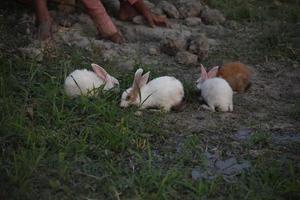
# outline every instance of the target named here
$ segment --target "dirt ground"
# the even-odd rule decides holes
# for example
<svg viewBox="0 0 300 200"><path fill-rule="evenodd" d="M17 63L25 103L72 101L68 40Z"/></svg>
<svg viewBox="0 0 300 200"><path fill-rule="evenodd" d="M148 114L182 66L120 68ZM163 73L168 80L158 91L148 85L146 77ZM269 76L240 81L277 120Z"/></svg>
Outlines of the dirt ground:
<svg viewBox="0 0 300 200"><path fill-rule="evenodd" d="M204 179L210 180L219 175L230 182L237 175L252 167L251 161L263 157L292 162L298 173L300 169L300 122L299 118L300 98L300 86L299 43L300 27L299 23L284 23L280 20L244 22L229 19L219 24L208 24L191 19L197 25L190 25L184 17L169 18L170 28L151 28L137 17L136 23L124 22L114 19L117 26L125 37L127 42L121 46L95 37L96 31L92 21L82 12L69 15L65 20L73 20L74 24L69 27L57 26L57 31L54 35L54 43L50 50L36 41L30 39L33 32L34 22L34 14L23 7L15 14L1 13L8 21L17 23L19 32L17 36L24 45L21 49L9 49L1 43L0 50L16 52L21 56L27 57L34 56L41 62L45 62L53 49L69 46L80 49L87 52L87 61L99 63L104 66L113 66L109 71L116 73L118 78L122 79L123 73L129 79L120 84L122 89L128 87L136 67L143 66L151 72L151 79L161 75L171 75L176 77L184 83L187 101L187 107L181 112L175 112L164 114L154 114L150 111L144 111L142 116L158 115L159 119L158 123L163 133L159 135L153 135L148 139L152 143L153 159L153 165L163 169L167 168L185 153L189 154L185 170L190 174L193 180ZM240 61L248 65L252 72L252 86L246 93L233 95L234 111L225 113L217 112L213 113L202 108L195 90L195 82L199 77L199 67L201 63L208 68L225 63L231 61ZM206 35L209 48L207 58L190 61L186 60L182 61L178 55L169 55L171 50L165 49L164 45L167 38L183 39L187 44L179 47L175 52L188 51L187 46L193 41L197 41L202 34ZM193 160L198 160L198 156L208 161L203 166ZM150 5L159 12L159 4L154 0ZM54 9L51 14L59 21L58 11ZM184 151L186 144L194 148L189 152ZM193 55L188 55L184 58L192 59ZM88 64L78 68L89 68ZM114 4L110 12L114 13Z"/></svg>

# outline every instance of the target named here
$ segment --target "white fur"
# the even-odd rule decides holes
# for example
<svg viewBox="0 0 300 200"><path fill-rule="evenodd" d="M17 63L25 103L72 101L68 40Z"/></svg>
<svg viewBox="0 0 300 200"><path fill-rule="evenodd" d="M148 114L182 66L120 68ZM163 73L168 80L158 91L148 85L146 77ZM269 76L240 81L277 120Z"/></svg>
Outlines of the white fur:
<svg viewBox="0 0 300 200"><path fill-rule="evenodd" d="M204 81L201 80L201 77L197 82L197 88L201 91L201 95L208 105L209 106L203 106L206 108L214 112L216 108L219 108L219 110L224 112L229 111L233 111L233 92L229 84L224 79L220 78L211 78Z"/></svg>
<svg viewBox="0 0 300 200"><path fill-rule="evenodd" d="M155 107L163 108L166 112L170 110L172 106L179 104L182 100L184 96L184 91L182 83L174 77L167 76L159 77L155 79L146 84L148 77L143 85L139 89L141 94L136 96L138 97L132 101L126 99L128 95L133 89L132 87L123 92L120 105L122 107L127 107L131 105L135 105L140 107L140 109Z"/></svg>
<svg viewBox="0 0 300 200"><path fill-rule="evenodd" d="M107 74L106 79L105 81L101 78L95 73L91 71L84 69L81 70L76 70L69 74L69 75L65 80L64 84L64 88L66 93L69 97L75 97L81 95L87 95L91 96L95 94L97 90L94 90L100 87L104 84L103 90L107 90L111 89L119 84L118 80L111 76Z"/></svg>

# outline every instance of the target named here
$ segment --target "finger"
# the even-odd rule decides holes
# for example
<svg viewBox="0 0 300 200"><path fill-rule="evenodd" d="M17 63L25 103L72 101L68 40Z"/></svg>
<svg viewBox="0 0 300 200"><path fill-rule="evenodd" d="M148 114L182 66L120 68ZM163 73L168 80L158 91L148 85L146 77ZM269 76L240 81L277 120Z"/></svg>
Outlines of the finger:
<svg viewBox="0 0 300 200"><path fill-rule="evenodd" d="M154 16L149 15L147 16L145 16L150 26L153 28L155 27L155 23L153 17Z"/></svg>
<svg viewBox="0 0 300 200"><path fill-rule="evenodd" d="M163 16L154 16L153 19L154 17L154 21L156 25L161 26L167 26L166 18Z"/></svg>

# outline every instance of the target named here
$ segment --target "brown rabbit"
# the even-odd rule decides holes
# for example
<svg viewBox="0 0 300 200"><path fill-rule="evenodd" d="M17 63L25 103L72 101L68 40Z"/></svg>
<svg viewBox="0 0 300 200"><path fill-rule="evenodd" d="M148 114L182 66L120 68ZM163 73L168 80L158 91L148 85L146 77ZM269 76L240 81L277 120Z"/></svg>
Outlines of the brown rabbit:
<svg viewBox="0 0 300 200"><path fill-rule="evenodd" d="M250 80L251 78L251 73L247 66L244 64L240 62L232 62L224 64L222 67L213 67L209 72L212 78L214 76L221 77L227 81L231 87L233 91L240 93L247 91L250 88L251 84Z"/></svg>

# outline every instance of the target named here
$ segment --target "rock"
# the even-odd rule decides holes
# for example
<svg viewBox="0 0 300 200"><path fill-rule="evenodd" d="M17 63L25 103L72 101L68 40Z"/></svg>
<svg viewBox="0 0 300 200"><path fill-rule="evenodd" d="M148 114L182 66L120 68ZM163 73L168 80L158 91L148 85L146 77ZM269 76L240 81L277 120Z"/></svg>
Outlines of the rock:
<svg viewBox="0 0 300 200"><path fill-rule="evenodd" d="M141 25L132 25L123 23L116 21L116 24L126 39L127 42L133 42L142 41L146 42L153 41L157 42L162 40L166 38L166 36L171 35L180 35L185 38L189 37L191 36L191 32L187 30L179 30L162 27L158 27L152 28L147 26Z"/></svg>
<svg viewBox="0 0 300 200"><path fill-rule="evenodd" d="M181 18L192 17L198 17L203 9L203 7L199 0L180 0L177 7L181 16Z"/></svg>
<svg viewBox="0 0 300 200"><path fill-rule="evenodd" d="M229 29L222 27L224 26L218 25L206 25L202 23L203 24L200 24L198 28L199 28L199 33L206 33L204 34L209 35L210 38L221 38L226 35L232 33L233 33L233 31Z"/></svg>
<svg viewBox="0 0 300 200"><path fill-rule="evenodd" d="M167 54L173 56L177 54L177 52L178 52L185 49L187 43L185 38L180 35L169 35L168 37L163 40L161 48L162 51Z"/></svg>
<svg viewBox="0 0 300 200"><path fill-rule="evenodd" d="M207 38L205 34L200 34L200 35L193 39L191 41L188 48L188 51L197 55L198 55L199 62L206 58L208 57L209 47L208 39Z"/></svg>
<svg viewBox="0 0 300 200"><path fill-rule="evenodd" d="M283 144L296 143L300 144L300 134L298 133L276 133L271 135L273 136L271 137L273 142L277 144Z"/></svg>
<svg viewBox="0 0 300 200"><path fill-rule="evenodd" d="M74 40L73 39L72 44L80 48L86 49L89 50L91 46L90 43L89 39L85 37L82 37L76 40Z"/></svg>
<svg viewBox="0 0 300 200"><path fill-rule="evenodd" d="M133 23L141 25L146 24L147 24L146 20L145 19L142 15L139 15L135 16L132 20Z"/></svg>
<svg viewBox="0 0 300 200"><path fill-rule="evenodd" d="M178 19L179 17L180 16L178 11L176 7L172 4L166 1L163 1L159 3L158 7L161 7L162 11L170 18L173 18Z"/></svg>
<svg viewBox="0 0 300 200"><path fill-rule="evenodd" d="M141 58L141 63L145 64L143 65L155 66L160 64L159 61L160 60L154 59L153 58L153 57L146 56Z"/></svg>
<svg viewBox="0 0 300 200"><path fill-rule="evenodd" d="M236 158L233 157L223 161L221 160L216 161L215 165L222 175L228 176L232 176L238 174L239 174L245 170L249 168L250 168L251 165L249 161L244 160L239 163L237 162Z"/></svg>
<svg viewBox="0 0 300 200"><path fill-rule="evenodd" d="M231 20L226 20L225 25L227 27L231 29L236 30L240 28L241 26L238 22Z"/></svg>
<svg viewBox="0 0 300 200"><path fill-rule="evenodd" d="M202 177L200 172L196 169L193 169L191 173L193 181L194 180L198 180Z"/></svg>
<svg viewBox="0 0 300 200"><path fill-rule="evenodd" d="M229 158L229 159L222 161L223 160L218 160L215 164L218 169L223 170L237 163L236 158Z"/></svg>
<svg viewBox="0 0 300 200"><path fill-rule="evenodd" d="M161 9L163 8L157 7L155 7L152 11L153 13L159 15L163 15L164 13L165 12Z"/></svg>
<svg viewBox="0 0 300 200"><path fill-rule="evenodd" d="M69 32L61 31L63 32L59 32L60 38L66 43L71 46L71 45L88 50L91 50L91 45L92 47L93 43L94 45L96 40L93 37L92 39L88 37L82 36L79 31L67 31Z"/></svg>
<svg viewBox="0 0 300 200"><path fill-rule="evenodd" d="M38 61L42 61L43 59L43 54L41 50L37 48L33 47L23 47L25 48L20 48L18 49L23 57L37 60Z"/></svg>
<svg viewBox="0 0 300 200"><path fill-rule="evenodd" d="M84 14L80 14L79 16L78 14L78 18L81 23L91 25L89 26L94 26L94 24L92 20L88 15Z"/></svg>
<svg viewBox="0 0 300 200"><path fill-rule="evenodd" d="M149 54L152 55L158 55L159 54L159 50L158 49L154 47L150 47L149 50Z"/></svg>
<svg viewBox="0 0 300 200"><path fill-rule="evenodd" d="M145 0L144 1L145 5L150 9L152 10L155 6L152 2Z"/></svg>
<svg viewBox="0 0 300 200"><path fill-rule="evenodd" d="M112 61L116 56L117 58L117 53L113 50L107 50L103 52L102 53L101 55L104 61Z"/></svg>
<svg viewBox="0 0 300 200"><path fill-rule="evenodd" d="M210 47L212 46L216 46L220 45L220 41L213 39L209 39L207 40Z"/></svg>
<svg viewBox="0 0 300 200"><path fill-rule="evenodd" d="M249 129L241 129L239 130L238 130L236 134L233 136L238 140L249 140L251 135L251 130Z"/></svg>
<svg viewBox="0 0 300 200"><path fill-rule="evenodd" d="M128 60L124 61L119 61L118 67L121 69L125 69L129 71L133 70L134 69L135 61L133 60Z"/></svg>
<svg viewBox="0 0 300 200"><path fill-rule="evenodd" d="M223 169L222 173L224 177L225 176L231 176L239 174L248 169L252 166L251 165L249 161L244 161L240 163L241 164L236 163L227 168Z"/></svg>
<svg viewBox="0 0 300 200"><path fill-rule="evenodd" d="M117 52L120 55L118 56L125 55L126 57L130 57L131 59L135 56L133 55L137 55L137 50L138 52L136 45L128 44L123 46L117 45L119 46L114 46L114 48Z"/></svg>
<svg viewBox="0 0 300 200"><path fill-rule="evenodd" d="M107 41L95 39L93 38L91 38L90 41L91 41L91 45L94 47L98 48L102 50L105 50L113 48L113 47L112 43Z"/></svg>
<svg viewBox="0 0 300 200"><path fill-rule="evenodd" d="M207 6L206 6L201 15L202 21L206 24L214 25L223 24L225 22L225 18L222 13L218 10L214 9L211 9Z"/></svg>
<svg viewBox="0 0 300 200"><path fill-rule="evenodd" d="M147 27L149 26L139 25L134 25L118 21L115 21L115 23L126 39L127 42L134 42L141 41L141 40L145 42L157 42L162 40L166 38L166 36L173 35L180 35L185 38L189 37L191 36L191 32L187 30L183 30L171 29L169 28L156 26L155 28Z"/></svg>
<svg viewBox="0 0 300 200"><path fill-rule="evenodd" d="M197 17L189 17L185 19L185 24L188 26L196 26L201 24L202 22L201 18Z"/></svg>
<svg viewBox="0 0 300 200"><path fill-rule="evenodd" d="M170 27L172 29L177 30L175 29L179 30L182 29L182 25L179 23L178 23L177 19L176 21L171 19L168 19L168 27Z"/></svg>
<svg viewBox="0 0 300 200"><path fill-rule="evenodd" d="M177 53L175 59L177 63L187 65L196 65L198 60L198 59L197 55L191 53L187 51L181 51Z"/></svg>

